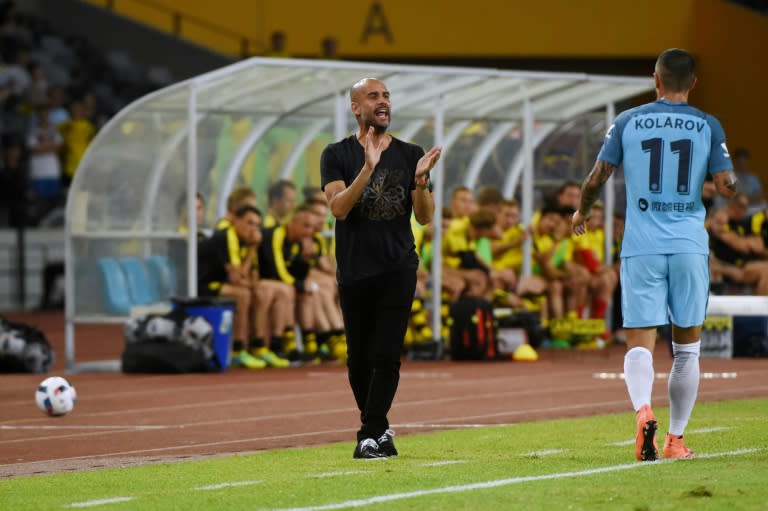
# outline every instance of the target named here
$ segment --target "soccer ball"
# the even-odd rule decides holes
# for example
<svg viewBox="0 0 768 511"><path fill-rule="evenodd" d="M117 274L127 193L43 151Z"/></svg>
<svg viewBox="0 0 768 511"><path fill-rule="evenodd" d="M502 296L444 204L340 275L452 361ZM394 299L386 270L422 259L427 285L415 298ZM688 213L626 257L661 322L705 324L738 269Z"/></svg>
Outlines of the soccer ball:
<svg viewBox="0 0 768 511"><path fill-rule="evenodd" d="M138 316L133 316L126 321L123 330L126 343L135 343L141 341L144 335L145 324L149 319L144 315L140 315Z"/></svg>
<svg viewBox="0 0 768 511"><path fill-rule="evenodd" d="M178 327L175 321L166 317L160 316L154 316L149 319L145 327L147 338L155 340L162 339L167 341L171 341L175 340L178 334Z"/></svg>
<svg viewBox="0 0 768 511"><path fill-rule="evenodd" d="M39 409L50 416L59 416L64 415L72 410L76 401L76 393L75 389L66 379L57 376L53 376L42 381L35 392L35 401Z"/></svg>
<svg viewBox="0 0 768 511"><path fill-rule="evenodd" d="M211 346L212 342L213 330L211 324L204 318L200 316L191 316L184 319L181 331L181 341L188 346L194 349L202 349L208 358L212 353Z"/></svg>

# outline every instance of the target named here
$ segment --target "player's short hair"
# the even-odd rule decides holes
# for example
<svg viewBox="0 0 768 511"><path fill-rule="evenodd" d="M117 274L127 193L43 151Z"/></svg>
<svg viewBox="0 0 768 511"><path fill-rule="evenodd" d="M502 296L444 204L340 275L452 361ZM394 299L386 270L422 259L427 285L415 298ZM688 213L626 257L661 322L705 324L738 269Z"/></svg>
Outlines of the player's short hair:
<svg viewBox="0 0 768 511"><path fill-rule="evenodd" d="M472 194L474 197L474 194L470 188L466 186L462 185L460 185L453 189L451 196L451 199L455 198L459 193L464 192L468 192Z"/></svg>
<svg viewBox="0 0 768 511"><path fill-rule="evenodd" d="M237 218L243 218L246 214L250 213L254 213L261 217L263 216L259 209L251 205L244 205L235 210L233 214Z"/></svg>
<svg viewBox="0 0 768 511"><path fill-rule="evenodd" d="M493 227L496 222L496 218L495 214L491 211L485 208L481 208L469 215L470 223L474 228L479 230L484 229L489 229Z"/></svg>
<svg viewBox="0 0 768 511"><path fill-rule="evenodd" d="M673 92L683 92L688 91L691 87L695 78L696 64L694 58L688 51L676 48L672 48L661 53L656 61L655 72L659 77L661 82L666 90Z"/></svg>
<svg viewBox="0 0 768 511"><path fill-rule="evenodd" d="M504 198L500 191L496 187L490 186L483 186L479 191L477 197L477 202L478 206L482 207L487 206L491 206L503 203Z"/></svg>
<svg viewBox="0 0 768 511"><path fill-rule="evenodd" d="M252 198L256 200L256 194L254 190L247 186L238 186L229 193L227 200L227 211L233 213L241 207L245 201L247 201Z"/></svg>
<svg viewBox="0 0 768 511"><path fill-rule="evenodd" d="M284 197L286 189L291 189L295 190L297 188L293 182L286 180L280 180L275 183L269 187L268 192L268 200L269 204L271 204L278 200L282 199Z"/></svg>
<svg viewBox="0 0 768 511"><path fill-rule="evenodd" d="M513 198L509 199L505 199L502 203L503 206L510 207L520 207L520 204L516 199Z"/></svg>

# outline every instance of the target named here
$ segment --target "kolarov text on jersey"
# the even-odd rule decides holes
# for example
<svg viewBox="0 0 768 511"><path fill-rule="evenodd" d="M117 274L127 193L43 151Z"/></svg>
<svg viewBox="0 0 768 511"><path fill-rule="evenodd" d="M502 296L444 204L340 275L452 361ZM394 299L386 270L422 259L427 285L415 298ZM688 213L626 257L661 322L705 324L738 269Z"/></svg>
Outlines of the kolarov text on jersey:
<svg viewBox="0 0 768 511"><path fill-rule="evenodd" d="M701 191L707 173L714 173L732 168L722 127L717 119L685 103L673 103L663 99L622 112L608 131L597 159L615 166L623 165L627 200L626 225L621 255L625 257L638 255L684 253L708 254L708 236L704 226L705 211L701 198Z"/></svg>

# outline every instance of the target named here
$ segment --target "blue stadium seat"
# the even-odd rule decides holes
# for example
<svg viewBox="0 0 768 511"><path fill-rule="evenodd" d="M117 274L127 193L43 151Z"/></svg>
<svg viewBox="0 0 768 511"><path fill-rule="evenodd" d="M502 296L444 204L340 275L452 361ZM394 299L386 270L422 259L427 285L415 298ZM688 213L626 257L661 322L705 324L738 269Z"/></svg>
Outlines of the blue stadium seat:
<svg viewBox="0 0 768 511"><path fill-rule="evenodd" d="M159 299L167 299L176 294L176 272L170 260L167 256L153 255L146 258L145 262L149 272L150 277L157 285Z"/></svg>
<svg viewBox="0 0 768 511"><path fill-rule="evenodd" d="M129 291L133 305L148 305L158 301L158 291L157 282L150 278L144 265L138 258L132 257L123 257L119 261L122 268L125 273Z"/></svg>
<svg viewBox="0 0 768 511"><path fill-rule="evenodd" d="M104 297L104 301L107 311L112 314L121 315L128 315L132 306L131 299L125 274L119 263L114 258L101 258L98 263L99 270L102 278Z"/></svg>

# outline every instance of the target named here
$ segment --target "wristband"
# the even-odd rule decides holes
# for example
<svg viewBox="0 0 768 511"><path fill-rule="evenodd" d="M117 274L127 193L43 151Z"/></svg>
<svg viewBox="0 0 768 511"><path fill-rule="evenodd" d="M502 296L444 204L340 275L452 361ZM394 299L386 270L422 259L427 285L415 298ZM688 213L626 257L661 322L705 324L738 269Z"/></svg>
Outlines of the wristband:
<svg viewBox="0 0 768 511"><path fill-rule="evenodd" d="M428 175L423 185L416 182L416 188L420 189L421 190L427 189L431 192L432 191L432 187L431 182L429 177Z"/></svg>

